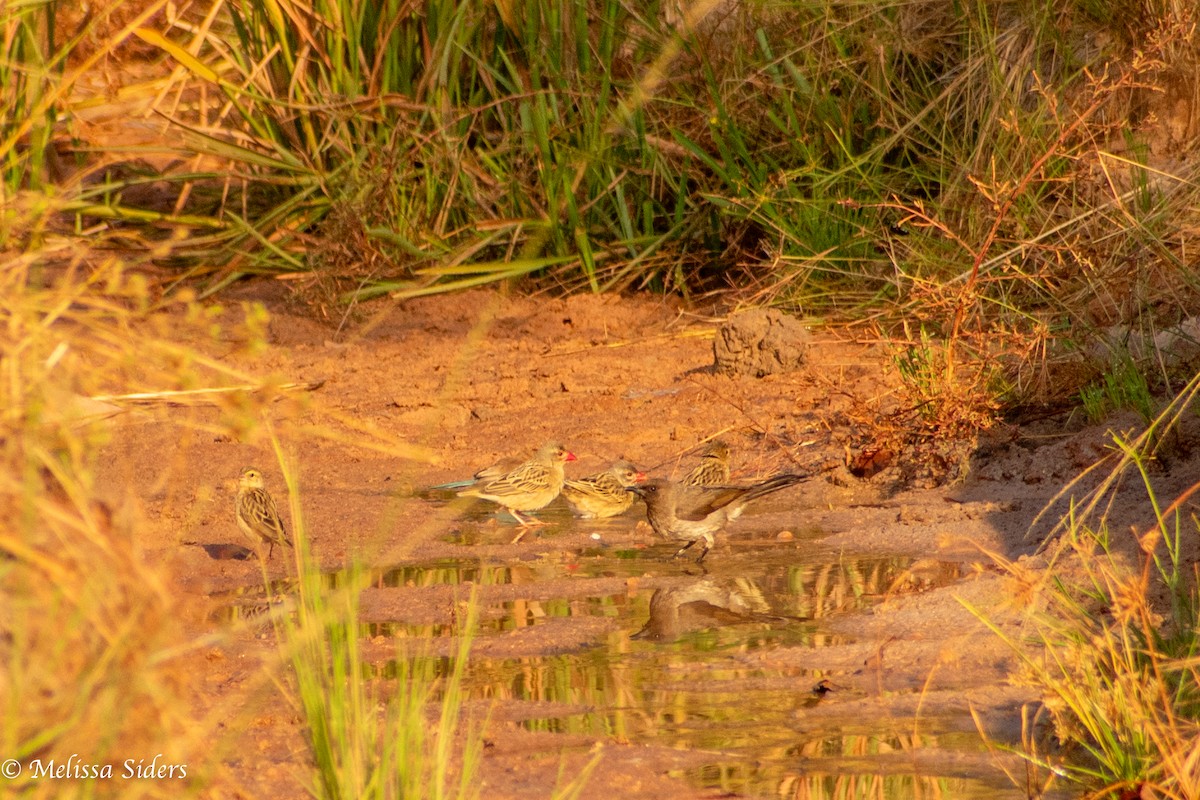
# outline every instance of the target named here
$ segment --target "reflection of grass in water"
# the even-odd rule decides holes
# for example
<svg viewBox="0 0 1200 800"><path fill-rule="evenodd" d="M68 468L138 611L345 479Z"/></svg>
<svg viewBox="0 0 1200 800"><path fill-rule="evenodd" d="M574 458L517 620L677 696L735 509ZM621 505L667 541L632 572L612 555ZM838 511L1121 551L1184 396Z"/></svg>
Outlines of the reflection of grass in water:
<svg viewBox="0 0 1200 800"><path fill-rule="evenodd" d="M788 593L795 597L795 604L787 613L815 618L825 617L835 613L864 608L887 595L908 589L906 578L913 559L909 557L840 559L835 562L800 564L788 569L787 575ZM938 583L951 583L959 577L957 564L948 562L939 566Z"/></svg>
<svg viewBox="0 0 1200 800"><path fill-rule="evenodd" d="M485 565L476 560L467 560L449 560L397 567L383 571L375 570L369 585L380 587L419 586L474 584L501 585L513 582L512 577L513 567L506 565Z"/></svg>
<svg viewBox="0 0 1200 800"><path fill-rule="evenodd" d="M744 665L738 656L780 644L818 646L827 638L802 623L767 624L754 623L689 631L671 645L632 643L625 629L606 640L579 653L511 658L472 657L462 668L462 693L472 699L553 703L588 709L580 712L537 717L523 723L529 730L614 736L685 747L752 751L764 758L785 757L783 751L795 741L788 721L798 708L804 693L748 689L747 682L784 675ZM777 610L787 613L796 608L812 608L828 613L884 596L912 561L895 558L768 566L758 579L742 579L739 589L768 597ZM551 561L527 565L485 565L475 561L448 560L366 573L319 574L307 577L333 596L361 584L420 587L488 583L504 586L534 585L564 575L564 564ZM516 598L478 604L482 634L497 635L556 619L608 617L632 628L647 617L650 590L568 598ZM406 641L446 639L452 651L465 652L455 624L407 625L397 622L358 625L358 634L373 637L383 635ZM371 668L356 660L362 673L406 684L416 661L404 656ZM461 662L443 656L421 668L443 677L451 677ZM328 690L308 690L315 696L328 696ZM597 572L604 573L604 559L598 559ZM443 695L436 689L428 696L432 701ZM794 669L785 676L795 683Z"/></svg>
<svg viewBox="0 0 1200 800"><path fill-rule="evenodd" d="M796 758L868 758L875 755L944 747L955 752L984 750L977 735L957 733L911 735L908 720L872 723L872 727L895 728L891 733L831 735L817 732L798 746L795 720L803 711L804 693L793 690L748 690L746 683L771 676L765 671L729 658L715 666L703 660L710 654L697 651L690 641L617 656L608 648L581 654L472 662L464 678L466 692L473 697L570 705L571 711L548 709L520 724L528 730L621 738L633 742L713 752L714 764L685 774L693 781L731 791L759 793L794 784ZM861 779L863 788L873 784L877 793L865 797L904 797L904 787L946 788L948 797L1001 797L1004 793L972 781L908 775L872 775ZM801 779L819 793L823 778L805 774ZM869 759L856 768L872 772ZM924 722L936 729L936 720Z"/></svg>
<svg viewBox="0 0 1200 800"><path fill-rule="evenodd" d="M649 616L650 590L642 591L575 598L507 600L482 607L483 616L504 615L487 629L498 633L536 625L550 619L614 617L623 628L579 652L506 658L472 657L463 675L463 692L472 699L534 704L527 709L534 716L520 723L527 729L546 732L618 737L632 741L736 753L735 761L722 760L711 769L728 776L724 783L697 774L690 777L707 785L728 785L729 790L758 791L787 784L789 764L798 756L794 719L802 711L806 693L798 690L795 670L766 668L741 660L746 654L776 646L819 646L826 639L809 624L755 622L693 630L668 645L631 641L627 635ZM909 558L874 558L823 563L764 566L765 573L738 587L765 596L777 613L801 607L828 612L854 607L885 597L907 573L912 562ZM901 796L905 787L935 788L941 779L909 776L887 776L882 797ZM844 755L864 755L886 738L879 734L843 736ZM409 626L406 635L438 635L445 627ZM936 736L925 736L907 746L936 747L944 742ZM970 782L949 781L949 791L973 786ZM957 576L957 565L945 565L946 579ZM782 680L792 689L768 688ZM749 768L736 759L754 760L757 765ZM453 577L434 565L440 579ZM980 749L978 738L969 737L972 749ZM561 563L538 566L561 571ZM954 747L964 743L942 737Z"/></svg>
<svg viewBox="0 0 1200 800"><path fill-rule="evenodd" d="M954 800L1017 800L1026 796L1011 787L999 787L979 780L915 774L888 774L850 773L839 770L834 774L814 772L804 766L786 767L767 776L760 774L759 767L739 762L725 762L678 773L704 785L729 792L760 791L771 797L806 798L813 800L911 800L915 798Z"/></svg>
<svg viewBox="0 0 1200 800"><path fill-rule="evenodd" d="M744 579L757 586L757 591L767 597L775 613L817 619L836 613L863 608L889 595L913 588L907 578L914 559L908 557L839 559L829 562L819 560L795 563L795 557L789 553L785 559L776 559L781 570L776 570L772 561L756 563L759 576ZM517 565L505 564L485 565L476 560L450 560L403 566L387 570L371 581L373 586L404 586L419 587L481 583L486 585L530 584L567 577L578 579L594 576L619 576L638 577L645 573L646 563L673 565L654 550L617 551L610 550L584 553L579 559L566 562L549 561ZM524 611L530 619L543 616L570 616L577 612L546 614L540 606L555 600L532 601L518 598L511 601L511 616L515 621ZM959 578L960 568L956 562L936 562L936 573L929 582L915 588L948 584Z"/></svg>
<svg viewBox="0 0 1200 800"><path fill-rule="evenodd" d="M627 629L609 636L608 640L584 653L497 659L474 657L467 669L465 689L477 698L580 704L601 709L594 715L545 724L559 730L598 733L625 732L630 727L621 718L632 710L653 716L657 702L671 703L691 693L712 695L726 690L726 683L760 677L762 673L730 660L735 656L774 646L821 646L829 639L810 624L784 621L767 625L758 622L732 626L717 626L683 633L680 641L670 645L645 645L629 641ZM876 559L867 561L792 567L782 579L767 575L758 581L777 613L792 614L796 608L844 611L852 600L855 607L885 593L910 564L910 559ZM651 591L643 590L631 597L626 593L566 599L514 599L481 606L486 630L499 633L538 624L546 619L602 616L616 619L633 629L648 618ZM446 625L406 625L399 623L370 625L369 633L435 638L450 631ZM796 595L778 594L767 587L783 586ZM825 592L827 601L812 603L813 592ZM448 575L435 565L439 579L464 574L453 571ZM666 689L650 685L654 681L674 683ZM707 700L693 697L689 702L701 708ZM703 681L688 682L702 671Z"/></svg>

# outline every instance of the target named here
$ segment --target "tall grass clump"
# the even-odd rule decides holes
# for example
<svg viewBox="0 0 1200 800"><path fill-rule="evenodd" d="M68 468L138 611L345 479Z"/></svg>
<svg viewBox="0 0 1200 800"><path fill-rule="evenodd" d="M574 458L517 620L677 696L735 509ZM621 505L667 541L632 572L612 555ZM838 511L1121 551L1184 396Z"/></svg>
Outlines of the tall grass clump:
<svg viewBox="0 0 1200 800"><path fill-rule="evenodd" d="M249 0L223 5L219 24L176 41L153 31L138 32L189 68L194 76L215 83L228 102L204 122L180 120L190 147L235 165L241 179L240 208L227 203L221 212L264 247L234 261L237 267L324 271L335 278L352 264L355 277L396 276L407 280L380 283L378 290L415 289L441 278L458 287L525 273L568 261L582 265L596 289L595 264L613 255L591 250L596 239L604 248L652 245L648 223L662 217L661 204L640 192L629 197L625 177L632 168L653 169L625 140L639 141L636 108L622 117L615 83L621 62L644 51L635 32L645 21L620 4L531 4L521 9L481 2L412 4L316 3L302 7ZM626 115L635 126L631 136L623 132Z"/></svg>
<svg viewBox="0 0 1200 800"><path fill-rule="evenodd" d="M723 286L755 289L754 301L873 319L886 336L903 320L938 348L947 396L974 392L980 365L1000 365L1007 374L966 416L987 422L1002 403L1077 397L1082 385L1051 386L1040 363L1055 357L1054 337L1082 338L1111 323L1146 325L1190 312L1197 279L1186 255L1192 228L1185 217L1200 197L1194 164L1162 165L1142 139L1138 115L1160 80L1181 81L1200 48L1177 7L1146 2L1124 15L1103 14L1085 4L969 3L946 7L908 1L876 9L834 0L777 6L701 2L680 8L602 0L586 3L279 4L265 0L219 3L205 23L136 32L183 68L179 73L224 101L167 112L189 150L215 170L186 177L190 203L222 226L179 249L204 260L190 275L209 274L211 290L246 272L294 272L323 309L387 293L400 298L540 274L569 289L655 288L683 293Z"/></svg>
<svg viewBox="0 0 1200 800"><path fill-rule="evenodd" d="M28 259L13 257L0 260L0 372L0 604L1 698L0 751L23 766L22 774L8 783L26 796L88 795L97 791L95 780L56 780L38 776L39 767L67 769L70 778L93 778L107 767L116 778L99 782L135 794L173 796L202 789L212 777L205 759L205 726L194 717L187 689L189 667L198 647L180 618L187 616L168 571L144 558L134 499L100 491L111 460L103 454L125 409L92 396L187 381L186 351L158 338L144 284L111 261L95 266L86 277L81 264L42 289L30 285ZM190 765L190 772L150 788L123 775L126 760L152 759L158 753L166 763ZM175 332L196 331L183 315L173 317Z"/></svg>
<svg viewBox="0 0 1200 800"><path fill-rule="evenodd" d="M358 597L369 578L360 568L349 568L334 587L308 556L307 541L298 503L292 505L296 562L300 574L294 615L283 618L276 626L294 674L296 696L306 724L306 734L315 766L314 795L324 798L429 798L437 800L474 798L480 796L476 774L483 747L480 727L464 723L462 683L478 609L473 597L459 621L459 647L450 659L437 658L426 652L408 652L404 645L396 655L396 675L385 681L374 677L360 650L362 627L358 613Z"/></svg>
<svg viewBox="0 0 1200 800"><path fill-rule="evenodd" d="M1165 504L1156 491L1151 460L1164 431L1180 424L1200 385L1198 379L1136 439L1114 436L1116 467L1061 522L1050 566L1039 587L1032 642L1011 642L1025 662L1024 678L1043 691L1043 717L1055 743L1040 742L1028 754L1039 767L1047 765L1048 753L1054 753L1055 768L1099 797L1196 797L1200 791L1200 577L1196 570L1198 525L1195 516L1185 511L1199 484L1194 484ZM1135 478L1144 495L1140 502L1154 523L1125 533L1107 524L1122 477Z"/></svg>
<svg viewBox="0 0 1200 800"><path fill-rule="evenodd" d="M1090 325L1134 319L1175 288L1194 285L1181 213L1197 198L1193 166L1166 169L1152 158L1138 126L1159 85L1185 93L1200 49L1182 5L1139 0L1113 15L1091 3L971 2L949 6L910 1L869 8L848 0L815 0L787 5L620 3L366 2L222 0L202 10L157 4L113 34L105 53L157 52L159 79L132 86L139 114L160 136L114 157L112 143L73 144L74 119L103 112L106 100L68 92L78 74L55 40L50 6L8 6L5 74L18 78L7 96L23 140L7 134L2 155L29 154L8 184L52 155L48 136L78 165L61 184L78 231L102 228L126 244L171 243L155 259L207 280L210 291L247 272L288 272L344 303L387 292L399 298L547 272L566 288L654 287L681 292L732 285L759 289L759 297L799 308L861 315L886 306L951 339L996 324L1036 332L1077 317Z"/></svg>
<svg viewBox="0 0 1200 800"><path fill-rule="evenodd" d="M907 0L870 9L850 0L810 0L794 4L660 3L450 2L221 0L204 8L126 1L128 23L102 26L101 14L66 39L49 4L11 4L1 11L6 30L3 158L8 192L19 191L42 221L13 241L33 242L50 230L129 251L212 294L246 273L282 274L326 318L343 318L348 305L386 293L395 299L530 277L570 291L651 288L685 294L726 286L751 291L752 302L868 319L887 337L907 323L936 348L948 397L972 391L979 365L1000 365L1006 374L967 416L984 419L1004 402L1075 400L1089 378L1055 381L1044 366L1106 325L1161 326L1196 311L1191 211L1200 200L1196 160L1164 157L1199 131L1179 109L1195 94L1200 48L1187 4L1134 0L1117 13L1093 3L970 2L949 6ZM120 88L120 103L78 88L99 58L154 76ZM100 117L138 138L87 141L81 121ZM91 55L74 54L73 44L109 32Z"/></svg>

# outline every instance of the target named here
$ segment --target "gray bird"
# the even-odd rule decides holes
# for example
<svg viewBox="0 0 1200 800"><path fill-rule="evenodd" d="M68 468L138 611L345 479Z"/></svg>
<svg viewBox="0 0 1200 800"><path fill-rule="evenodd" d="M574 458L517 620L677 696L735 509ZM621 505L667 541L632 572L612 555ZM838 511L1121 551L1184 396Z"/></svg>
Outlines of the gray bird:
<svg viewBox="0 0 1200 800"><path fill-rule="evenodd" d="M730 477L730 453L728 445L720 439L711 441L702 454L699 463L682 481L683 485L698 486L714 486L728 484Z"/></svg>
<svg viewBox="0 0 1200 800"><path fill-rule="evenodd" d="M253 467L246 467L241 471L235 505L237 523L241 531L256 544L269 543L268 560L272 557L274 544L292 546L292 542L285 531L274 501L266 489L262 472Z"/></svg>
<svg viewBox="0 0 1200 800"><path fill-rule="evenodd" d="M646 479L645 474L628 461L618 460L608 470L582 478L565 480L561 494L584 519L612 517L624 512L632 505L633 497L626 488Z"/></svg>
<svg viewBox="0 0 1200 800"><path fill-rule="evenodd" d="M703 549L696 563L701 563L714 544L714 535L723 529L728 521L736 518L750 501L805 480L806 476L791 474L781 474L749 486L688 486L663 479L654 479L627 489L643 498L647 506L647 519L656 533L670 540L681 540L686 542L674 555L679 556L698 541L703 541Z"/></svg>

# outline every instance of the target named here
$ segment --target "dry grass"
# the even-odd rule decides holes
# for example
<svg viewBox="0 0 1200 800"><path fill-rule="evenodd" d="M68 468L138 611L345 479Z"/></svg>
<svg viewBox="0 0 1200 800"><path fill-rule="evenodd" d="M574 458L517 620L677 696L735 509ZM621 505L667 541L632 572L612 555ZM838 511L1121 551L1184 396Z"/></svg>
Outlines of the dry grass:
<svg viewBox="0 0 1200 800"><path fill-rule="evenodd" d="M1094 472L1101 476L1090 491L1081 491L1082 480L1064 488L1059 498L1072 497L1071 512L1058 522L1045 569L1031 573L1025 565L1011 563L1007 568L1022 584L1032 626L1032 640L1008 641L1024 662L1020 678L1043 691L1043 701L1030 723L1024 750L1033 770L1064 775L1094 791L1093 797L1146 797L1192 798L1200 795L1200 663L1196 659L1200 613L1200 576L1195 569L1197 520L1183 512L1200 485L1194 484L1164 505L1157 495L1151 463L1165 431L1177 427L1194 403L1200 380L1195 380L1134 440L1113 435L1114 456ZM1109 526L1109 515L1139 490L1157 522L1145 529L1126 532Z"/></svg>
<svg viewBox="0 0 1200 800"><path fill-rule="evenodd" d="M158 297L144 273L84 247L67 247L58 252L65 265L50 281L35 281L21 256L0 262L0 323L6 332L0 351L0 589L6 599L0 618L1 685L5 702L0 750L25 768L12 785L29 796L88 794L101 784L118 796L173 797L214 786L232 788L211 753L237 747L251 710L208 694L203 661L239 636L238 628L213 629L203 597L179 595L177 575L145 551L152 523L141 515L144 498L160 490L172 496L192 490L175 485L187 452L173 454L152 468L113 464L113 453L132 429L196 430L238 441L269 440L276 427L291 441L321 439L426 460L430 454L339 413L325 411L300 387L252 377L227 365L250 359L263 349L266 317L260 306L246 305L238 315L196 300L189 290ZM258 701L304 709L305 687L348 675L329 671L331 659L343 658L334 631L357 631L357 620L338 616L347 600L330 589L307 558L296 562L310 577L299 618L287 625L275 614L283 646L246 691ZM452 681L437 681L427 664L385 720L392 730L384 750L395 770L376 771L371 781L355 783L358 773L336 779L345 796L388 795L401 779L458 797L446 774L453 753L428 744L424 707L435 685L452 697ZM127 780L126 769L146 768L157 754L157 765L182 765L187 774L151 781ZM65 769L70 777L116 776L113 782L62 782L45 778L44 769ZM334 732L319 744L329 750L353 744L354 725ZM375 702L354 710L360 723L375 719ZM305 659L302 644L333 656ZM453 731L458 717L449 710L444 730ZM401 731L414 732L403 744L397 737Z"/></svg>
<svg viewBox="0 0 1200 800"><path fill-rule="evenodd" d="M4 378L0 390L0 442L0 551L3 555L0 584L7 600L0 628L5 667L0 677L6 704L3 748L6 755L30 766L16 785L33 796L62 796L59 782L31 779L32 762L64 764L73 755L90 769L109 765L120 776L127 760L163 753L166 763L200 765L210 732L194 716L187 674L196 649L169 576L144 561L130 509L96 500L99 447L112 435L106 420L122 410L110 404L88 401L87 395L174 375L173 386L186 382L188 373L179 360L185 353L157 336L153 314L146 314L144 287L111 262L94 266L83 281L81 269L40 290L32 287L18 260L0 266L3 296L0 319L7 334L0 355ZM199 787L208 779L197 766L175 787ZM139 788L136 794L168 795L161 785L155 789ZM130 334L138 320L147 325L138 335Z"/></svg>

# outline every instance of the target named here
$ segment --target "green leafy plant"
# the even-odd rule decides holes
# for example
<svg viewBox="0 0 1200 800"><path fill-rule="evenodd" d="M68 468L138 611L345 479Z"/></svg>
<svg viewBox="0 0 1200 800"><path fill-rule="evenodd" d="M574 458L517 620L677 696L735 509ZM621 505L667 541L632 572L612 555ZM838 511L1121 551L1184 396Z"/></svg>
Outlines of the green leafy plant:
<svg viewBox="0 0 1200 800"><path fill-rule="evenodd" d="M1080 402L1089 421L1099 423L1115 411L1135 410L1148 425L1153 421L1155 414L1155 403L1145 376L1131 358L1126 357L1117 361L1101 380L1090 384L1080 391Z"/></svg>

